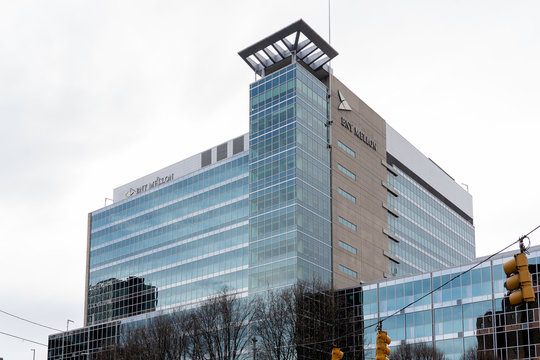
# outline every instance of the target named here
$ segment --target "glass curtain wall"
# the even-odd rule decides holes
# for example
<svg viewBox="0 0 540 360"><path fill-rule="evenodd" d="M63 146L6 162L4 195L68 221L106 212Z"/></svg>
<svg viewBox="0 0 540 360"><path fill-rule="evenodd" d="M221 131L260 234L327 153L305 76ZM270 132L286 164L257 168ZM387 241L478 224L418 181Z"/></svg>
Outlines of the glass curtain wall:
<svg viewBox="0 0 540 360"><path fill-rule="evenodd" d="M294 284L299 280L310 282L316 280L330 285L331 275L330 184L330 155L327 143L327 130L328 112L327 87L298 64L292 64L250 85L249 206L249 286L250 292Z"/></svg>
<svg viewBox="0 0 540 360"><path fill-rule="evenodd" d="M248 239L248 155L244 152L193 173L165 186L114 204L91 214L90 246L90 262L88 292L88 324L98 323L191 303L217 293L225 286L232 290L247 291Z"/></svg>
<svg viewBox="0 0 540 360"><path fill-rule="evenodd" d="M379 320L384 320L383 328L392 339L391 348L395 348L401 344L426 343L435 347L449 359L456 360L461 359L464 353L472 351L481 355L495 355L500 359L537 359L540 355L540 322L538 306L538 294L535 302L511 307L505 298L506 291L504 284L506 276L501 265L510 257L505 257L487 262L449 282L454 277L471 268L474 264L381 282L364 286L362 290L362 309L364 329L363 347L365 359L375 358L376 325ZM533 251L528 257L533 286L537 289L539 272L540 251ZM448 282L449 283L425 298L420 297ZM399 311L405 306L417 300L419 301L404 311Z"/></svg>
<svg viewBox="0 0 540 360"><path fill-rule="evenodd" d="M398 175L396 176L389 171L387 177L388 184L399 192L399 197L388 192L388 205L399 213L399 218L389 213L388 218L389 230L401 239L399 243L389 239L389 250L402 261L398 264L390 260L390 265L389 273L395 276L399 276L435 270L440 268L459 265L473 260L475 256L474 229L473 225L458 214L398 168L394 168Z"/></svg>

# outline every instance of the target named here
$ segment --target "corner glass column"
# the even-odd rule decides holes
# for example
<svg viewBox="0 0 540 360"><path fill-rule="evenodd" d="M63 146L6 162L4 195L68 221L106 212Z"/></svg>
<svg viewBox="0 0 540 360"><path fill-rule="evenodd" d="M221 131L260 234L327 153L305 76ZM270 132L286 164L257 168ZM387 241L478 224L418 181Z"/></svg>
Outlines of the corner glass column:
<svg viewBox="0 0 540 360"><path fill-rule="evenodd" d="M328 102L327 87L298 63L294 63L261 79L250 85L249 194L249 292L253 293L271 288L291 285L299 281L311 282L315 281L330 285L331 281L330 152L327 145Z"/></svg>

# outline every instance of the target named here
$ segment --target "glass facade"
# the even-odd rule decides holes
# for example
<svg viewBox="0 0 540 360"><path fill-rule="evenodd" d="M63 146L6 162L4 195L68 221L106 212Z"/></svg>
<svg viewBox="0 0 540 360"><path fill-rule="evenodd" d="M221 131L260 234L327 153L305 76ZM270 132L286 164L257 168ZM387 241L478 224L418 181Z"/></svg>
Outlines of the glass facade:
<svg viewBox="0 0 540 360"><path fill-rule="evenodd" d="M255 292L269 288L293 284L299 280L311 281L318 279L325 283L330 283L331 277L330 184L330 154L327 143L328 101L328 88L300 65L294 63L261 79L250 85L249 177L249 291Z"/></svg>
<svg viewBox="0 0 540 360"><path fill-rule="evenodd" d="M94 324L176 306L192 303L216 293L224 287L247 292L248 243L248 156L246 151L162 186L91 213L87 322Z"/></svg>
<svg viewBox="0 0 540 360"><path fill-rule="evenodd" d="M398 196L388 191L388 205L398 216L388 213L388 230L400 238L399 243L389 238L389 251L399 259L400 263L389 260L389 273L394 276L398 276L429 271L446 267L454 266L472 261L475 257L475 249L474 226L468 221L398 167L394 167L397 176L390 171L387 172L387 181L390 187L397 190Z"/></svg>
<svg viewBox="0 0 540 360"><path fill-rule="evenodd" d="M426 343L433 345L449 359L460 359L466 351L474 350L480 353L485 352L496 355L499 359L537 359L540 355L540 313L538 307L538 293L534 303L511 306L504 300L505 293L504 284L506 277L501 265L512 257L508 255L485 262L476 268L452 281L439 290L420 300L422 296L446 283L459 274L471 268L474 264L380 282L364 286L361 294L364 332L363 345L366 359L375 357L376 324L383 319L383 328L392 339L391 348L404 344ZM528 255L533 284L537 290L540 259L540 248ZM416 300L420 301L403 311L399 310ZM357 297L360 290L356 288Z"/></svg>
<svg viewBox="0 0 540 360"><path fill-rule="evenodd" d="M72 359L77 360L84 360L91 359L103 349L117 344L121 332L120 328L121 326L119 321L115 321L109 323L99 324L49 336L48 345L48 360Z"/></svg>

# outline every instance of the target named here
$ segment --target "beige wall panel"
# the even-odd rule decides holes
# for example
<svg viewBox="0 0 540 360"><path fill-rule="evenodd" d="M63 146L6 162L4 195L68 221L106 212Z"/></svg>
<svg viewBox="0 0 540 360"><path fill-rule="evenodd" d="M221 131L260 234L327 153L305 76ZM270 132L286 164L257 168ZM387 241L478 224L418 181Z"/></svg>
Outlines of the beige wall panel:
<svg viewBox="0 0 540 360"><path fill-rule="evenodd" d="M382 185L382 181L386 181L386 170L380 162L386 159L386 122L348 89L337 79L333 77L331 100L332 134L332 191L333 251L334 289L358 285L362 281L368 281L383 278L388 269L388 260L382 253L388 249L388 238L382 233L382 229L387 227L388 213L382 206L387 197L387 191ZM338 110L341 101L338 95L339 90L353 111ZM375 142L376 150L369 145L355 134L355 129L362 132L367 139ZM357 175L354 181L338 169L338 163ZM338 193L339 187L356 197L356 204ZM356 225L356 232L350 229L338 221L340 216ZM358 273L356 278L339 271L340 264ZM338 140L357 153L354 158L338 146ZM353 254L339 246L340 240L357 249L357 253ZM341 117L345 119L347 126L342 125Z"/></svg>

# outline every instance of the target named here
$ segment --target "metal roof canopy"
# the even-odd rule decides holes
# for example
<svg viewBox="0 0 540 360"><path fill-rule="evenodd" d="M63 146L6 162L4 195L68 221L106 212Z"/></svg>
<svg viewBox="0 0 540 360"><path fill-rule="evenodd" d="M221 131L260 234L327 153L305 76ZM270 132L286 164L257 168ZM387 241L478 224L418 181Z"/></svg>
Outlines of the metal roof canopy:
<svg viewBox="0 0 540 360"><path fill-rule="evenodd" d="M306 23L301 19L243 50L238 53L251 68L260 76L264 76L268 68L285 59L295 54L297 59L301 60L314 71L318 71L339 53L331 47L331 46Z"/></svg>

